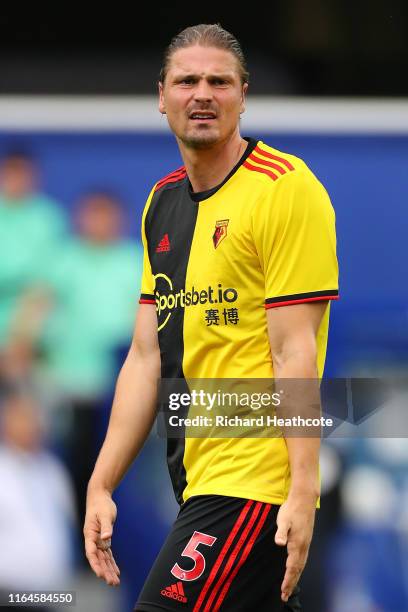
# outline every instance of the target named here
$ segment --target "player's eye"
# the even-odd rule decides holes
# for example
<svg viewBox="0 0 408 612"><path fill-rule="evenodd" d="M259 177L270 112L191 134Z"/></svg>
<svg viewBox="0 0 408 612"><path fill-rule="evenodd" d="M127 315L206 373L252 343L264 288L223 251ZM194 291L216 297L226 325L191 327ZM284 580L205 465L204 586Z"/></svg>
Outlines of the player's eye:
<svg viewBox="0 0 408 612"><path fill-rule="evenodd" d="M194 84L195 81L193 77L187 77L179 80L179 83L182 84L190 85Z"/></svg>

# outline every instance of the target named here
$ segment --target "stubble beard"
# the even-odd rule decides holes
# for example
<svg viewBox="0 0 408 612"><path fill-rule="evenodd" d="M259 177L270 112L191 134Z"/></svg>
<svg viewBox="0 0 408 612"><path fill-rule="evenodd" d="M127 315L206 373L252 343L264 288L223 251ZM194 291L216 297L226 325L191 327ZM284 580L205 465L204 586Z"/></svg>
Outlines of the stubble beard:
<svg viewBox="0 0 408 612"><path fill-rule="evenodd" d="M203 130L203 134L197 133L189 134L180 136L180 140L186 147L197 150L200 150L208 148L216 144L219 140L219 134L209 131L205 134Z"/></svg>

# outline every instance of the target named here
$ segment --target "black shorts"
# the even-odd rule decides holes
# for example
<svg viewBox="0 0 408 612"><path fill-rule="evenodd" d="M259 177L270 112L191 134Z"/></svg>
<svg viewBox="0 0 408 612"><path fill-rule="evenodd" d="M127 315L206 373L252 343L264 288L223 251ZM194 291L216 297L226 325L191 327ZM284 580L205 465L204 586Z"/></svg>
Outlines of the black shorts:
<svg viewBox="0 0 408 612"><path fill-rule="evenodd" d="M284 577L287 552L285 547L277 546L274 541L276 530L276 518L279 506L240 498L214 495L200 495L191 498L181 506L178 516L148 576L134 610L149 612L158 611L214 612L218 610L236 612L276 612L280 611L293 612L301 610L297 587L287 603L281 601L281 585Z"/></svg>

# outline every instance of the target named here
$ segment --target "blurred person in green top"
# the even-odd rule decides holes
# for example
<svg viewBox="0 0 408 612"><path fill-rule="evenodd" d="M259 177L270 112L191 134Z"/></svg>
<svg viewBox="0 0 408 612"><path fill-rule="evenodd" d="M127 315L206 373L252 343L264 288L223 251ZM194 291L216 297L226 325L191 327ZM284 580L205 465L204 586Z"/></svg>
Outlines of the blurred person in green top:
<svg viewBox="0 0 408 612"><path fill-rule="evenodd" d="M115 372L114 349L127 345L131 336L134 320L134 309L137 302L142 261L142 250L140 245L122 237L124 218L121 203L115 195L105 191L95 191L84 196L77 207L75 223L76 233L60 245L58 256L49 266L48 280L53 306L45 326L41 344L44 351L47 372L66 394L75 399L87 401L98 398L111 388Z"/></svg>
<svg viewBox="0 0 408 612"><path fill-rule="evenodd" d="M143 254L141 245L123 237L125 222L121 201L114 194L102 190L90 192L82 197L76 209L74 235L60 245L58 256L50 265L48 277L49 311L40 335L40 345L43 371L51 386L57 386L72 406L71 434L68 438L67 460L74 481L79 517L84 518L86 488L98 451L98 429L103 427L103 399L112 388L116 374L117 350L127 346L131 338L134 321L135 306L138 300Z"/></svg>
<svg viewBox="0 0 408 612"><path fill-rule="evenodd" d="M59 243L65 233L66 225L63 212L55 201L38 191L39 179L38 165L32 155L22 150L13 150L5 154L0 161L0 350L10 341L15 315L22 297L30 290L41 282L49 262L55 258Z"/></svg>

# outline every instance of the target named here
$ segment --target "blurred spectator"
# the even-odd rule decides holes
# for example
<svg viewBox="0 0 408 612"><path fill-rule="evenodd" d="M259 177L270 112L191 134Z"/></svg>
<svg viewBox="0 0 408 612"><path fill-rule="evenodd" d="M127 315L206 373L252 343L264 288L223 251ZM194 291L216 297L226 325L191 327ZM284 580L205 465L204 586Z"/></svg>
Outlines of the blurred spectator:
<svg viewBox="0 0 408 612"><path fill-rule="evenodd" d="M48 283L51 294L52 310L45 324L41 340L44 370L52 385L57 385L69 400L73 408L73 417L71 441L72 447L67 460L73 474L77 495L80 518L83 519L87 483L96 459L98 439L104 397L111 390L116 372L116 351L129 345L138 300L142 261L142 247L121 237L124 221L121 203L114 195L105 191L96 191L86 195L80 202L76 214L76 235L60 244L58 258L50 263Z"/></svg>
<svg viewBox="0 0 408 612"><path fill-rule="evenodd" d="M73 528L76 524L71 485L65 469L53 455L44 449L44 424L39 408L30 396L10 391L0 404L0 540L2 544L2 553L0 557L0 591L21 590L60 589L66 587L72 577L73 561Z"/></svg>
<svg viewBox="0 0 408 612"><path fill-rule="evenodd" d="M343 519L334 537L330 538L327 553L324 559L325 577L330 595L329 612L406 612L408 605L406 534L403 518L404 504L395 470L386 470L381 464L381 455L378 450L382 447L383 456L387 455L392 448L399 448L399 441L377 439L374 444L378 453L377 459L355 465L350 451L351 467L346 471L341 486L341 492L343 511ZM354 440L360 455L362 448L371 447L372 440ZM406 454L401 457L406 466Z"/></svg>
<svg viewBox="0 0 408 612"><path fill-rule="evenodd" d="M65 229L64 216L55 202L37 191L38 169L34 158L26 152L15 150L6 154L0 163L0 294L0 349L8 342L12 333L13 320L21 298L26 291L39 283L49 262L55 257L56 249Z"/></svg>
<svg viewBox="0 0 408 612"><path fill-rule="evenodd" d="M0 390L14 389L30 396L40 405L47 419L47 437L48 447L56 451L60 457L64 459L64 450L66 446L66 440L71 430L72 417L69 402L64 396L56 385L52 385L38 366L39 357L31 338L24 337L23 324L19 325L19 337L13 337L0 352Z"/></svg>
<svg viewBox="0 0 408 612"><path fill-rule="evenodd" d="M123 345L127 345L131 336L138 297L142 260L141 247L122 238L123 215L120 203L113 195L105 192L88 194L79 204L76 217L77 235L60 245L58 259L51 264L49 281L54 303L53 311L48 321L43 339L43 348L46 354L47 370L66 393L76 400L96 400L111 388L115 366L113 350Z"/></svg>

